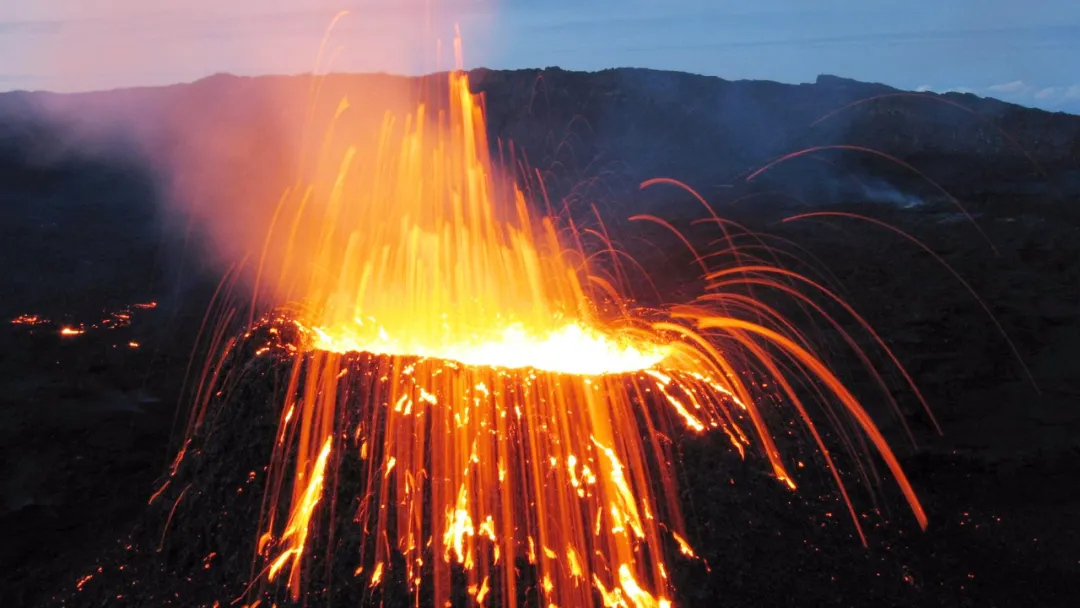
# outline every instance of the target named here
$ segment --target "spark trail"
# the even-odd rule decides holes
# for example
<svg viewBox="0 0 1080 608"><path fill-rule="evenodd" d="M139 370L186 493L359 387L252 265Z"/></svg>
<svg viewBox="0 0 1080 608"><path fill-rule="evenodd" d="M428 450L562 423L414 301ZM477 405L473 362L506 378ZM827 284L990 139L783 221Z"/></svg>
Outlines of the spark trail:
<svg viewBox="0 0 1080 608"><path fill-rule="evenodd" d="M791 273L781 273L751 252L738 253L736 268L709 268L707 258L695 254L709 284L701 298L688 305L657 309L638 306L625 270L597 268L583 237L600 238L600 249L615 249L602 230L580 230L534 214L535 205L490 159L482 100L471 93L463 71L447 73L441 93L406 111L387 112L373 144L362 140L335 155L328 142L316 178L289 191L279 201L258 269L258 280L290 311L267 320L276 333L288 325L300 338L285 351L292 367L281 401L279 426L258 542L259 582L248 591L250 599L283 584L294 601L304 596L312 533L333 512L325 499L348 452L361 461L364 490L356 518L371 549L357 557L356 576L372 588L384 583L397 562L419 605L422 587L442 607L452 596L452 571L462 571L471 602L513 605L521 593L515 565L523 560L535 568L543 605L670 606L673 590L668 577L668 551L692 557L677 500L673 456L665 436L677 425L692 433L723 432L741 454L754 449L766 457L777 480L796 488L776 443L769 410L778 395L796 411L830 468L864 543L855 508L800 387L814 385L815 398L840 406L853 431L868 439L901 488L920 526L926 527L925 514L889 446L859 401L813 352L808 339L776 309L734 287L793 293ZM191 426L199 425L211 395L220 391L220 359L208 360ZM348 138L331 125L326 142ZM334 121L351 110L343 100ZM217 331L214 344L233 344Z"/></svg>

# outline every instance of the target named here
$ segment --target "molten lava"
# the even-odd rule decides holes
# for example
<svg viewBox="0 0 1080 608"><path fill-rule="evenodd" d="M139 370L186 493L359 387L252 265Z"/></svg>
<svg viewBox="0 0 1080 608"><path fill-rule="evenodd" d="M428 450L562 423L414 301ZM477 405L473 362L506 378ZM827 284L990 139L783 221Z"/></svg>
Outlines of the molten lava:
<svg viewBox="0 0 1080 608"><path fill-rule="evenodd" d="M470 338L455 342L448 339L434 342L425 342L407 334L404 341L391 338L381 326L375 331L376 335L365 335L353 328L313 329L317 337L313 348L339 353L364 352L392 355L412 355L461 363L467 365L512 368L534 368L538 370L571 374L594 375L639 371L657 364L670 352L670 348L626 338L615 339L581 323L569 323L544 335L531 332L524 324L516 323L503 329L473 334ZM370 318L369 323L374 326L377 322Z"/></svg>
<svg viewBox="0 0 1080 608"><path fill-rule="evenodd" d="M312 256L308 263L321 271L309 277L301 292L309 309L303 316L317 337L313 346L319 350L419 356L482 365L592 374L640 370L658 362L667 351L663 348L599 330L592 301L581 281L581 261L565 255L551 218L533 218L524 194L512 185L502 185L493 173L481 106L469 91L466 75L457 72L449 76L449 110L431 118L424 103L402 121L387 115L375 150L349 147L326 196L325 221L313 250L294 254ZM289 232L308 219L297 206Z"/></svg>
<svg viewBox="0 0 1080 608"><path fill-rule="evenodd" d="M675 421L693 433L721 429L741 453L757 444L780 480L795 488L769 430L769 417L757 403L779 395L791 404L813 436L861 533L860 525L828 450L802 400L809 384L814 396L838 402L882 456L923 526L926 517L889 447L861 405L807 346L808 342L779 312L731 287L738 282L797 295L794 284L824 292L824 288L762 262L707 271L708 291L693 305L667 310L636 310L619 272L595 272L578 230L534 213L535 202L494 169L480 99L470 93L465 73L451 72L444 111L422 102L405 116L387 113L374 145L346 146L340 158L324 152L321 167L331 177L288 191L279 204L259 262L256 294L269 290L280 304L291 299L304 347L292 349L292 374L284 395L259 548L263 577L272 584L286 579L293 600L301 596L311 528L331 509L324 498L348 453L364 464L364 489L355 518L374 551L360 555L356 574L373 587L401 574L419 602L422 586L441 607L451 598L451 571L462 569L471 601L514 605L520 600L519 564L533 565L543 605L669 606L668 553L694 557L681 521L668 431ZM349 136L331 129L327 143ZM204 393L217 390L213 380L204 382ZM343 101L336 117L350 110Z"/></svg>

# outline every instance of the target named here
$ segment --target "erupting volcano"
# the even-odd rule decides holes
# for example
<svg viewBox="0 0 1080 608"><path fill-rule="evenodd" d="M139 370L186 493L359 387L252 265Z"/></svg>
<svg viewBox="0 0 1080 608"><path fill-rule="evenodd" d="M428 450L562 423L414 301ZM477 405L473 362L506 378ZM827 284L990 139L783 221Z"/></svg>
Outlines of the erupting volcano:
<svg viewBox="0 0 1080 608"><path fill-rule="evenodd" d="M476 604L515 605L529 594L547 606L668 606L673 602L667 559L677 553L693 559L679 510L671 432L723 432L740 454L755 449L767 458L777 479L794 489L796 484L772 435L777 402L792 409L808 430L846 501L856 528L861 526L836 465L804 402L808 397L842 406L832 422L851 447L869 441L897 480L921 526L926 518L892 451L860 403L812 351L809 339L756 293L780 293L821 314L853 348L856 342L803 291L841 301L822 285L778 266L753 248L739 251L729 233L739 227L710 215L726 235L727 258L694 255L705 277L706 289L694 302L646 308L635 300L628 253L619 252L602 227L582 228L569 213L555 214L543 196L529 196L490 156L482 100L470 92L466 74L455 70L442 79L445 87L407 113L387 112L374 142L348 141L353 134L331 125L320 149L314 178L282 195L257 262L254 297L274 302L274 311L251 322L246 334L271 337L255 354L279 359L291 369L278 401L280 416L268 476L253 579L242 599L249 605L305 597L312 568L314 534L326 534L328 520L347 517L363 537L351 583L375 587L395 576L406 584L416 601L446 606L459 588ZM207 363L188 432L198 434L213 400L228 399L230 382L221 364L245 339L228 340L224 322L213 338L220 352ZM358 476L360 492L348 502L334 498L342 475ZM522 569L534 569L536 585L523 590ZM334 120L352 109L343 99ZM737 263L710 267L719 258Z"/></svg>

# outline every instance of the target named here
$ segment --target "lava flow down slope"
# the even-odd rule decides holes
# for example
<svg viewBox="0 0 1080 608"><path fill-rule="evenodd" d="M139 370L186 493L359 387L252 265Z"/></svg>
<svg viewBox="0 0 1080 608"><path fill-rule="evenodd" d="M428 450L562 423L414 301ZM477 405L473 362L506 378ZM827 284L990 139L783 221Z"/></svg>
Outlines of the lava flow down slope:
<svg viewBox="0 0 1080 608"><path fill-rule="evenodd" d="M716 433L742 454L763 456L777 481L795 490L796 480L777 438L794 418L816 448L862 538L861 521L820 425L827 424L843 452L883 462L923 528L927 518L887 442L861 403L815 352L811 341L768 297L792 299L860 354L856 340L817 302L823 298L861 322L825 285L781 266L770 248L707 209L707 221L725 235L706 256L682 238L703 278L701 294L690 302L641 304L650 273L611 240L599 218L585 226L571 210L555 212L540 187L504 168L521 167L508 143L502 163L491 157L481 98L471 93L465 72L451 71L412 108L390 108L370 139L340 126L354 108L343 98L319 145L311 171L280 197L260 250L228 273L203 333L209 352L197 381L183 448L150 500L153 523L124 549L128 572L124 589L108 588L90 572L77 592L158 605L272 605L381 601L388 605L670 606L675 601L669 560L695 558L680 512L674 435ZM663 218L642 215L635 220L674 231ZM867 484L878 474L858 469Z"/></svg>

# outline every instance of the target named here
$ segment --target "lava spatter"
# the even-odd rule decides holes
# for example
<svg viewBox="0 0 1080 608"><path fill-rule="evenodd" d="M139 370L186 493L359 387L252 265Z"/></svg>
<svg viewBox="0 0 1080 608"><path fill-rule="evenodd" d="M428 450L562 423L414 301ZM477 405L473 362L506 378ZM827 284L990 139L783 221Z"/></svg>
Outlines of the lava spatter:
<svg viewBox="0 0 1080 608"><path fill-rule="evenodd" d="M490 159L482 100L471 92L464 72L447 73L441 97L386 116L374 142L346 145L340 157L322 154L325 179L283 195L258 260L280 259L273 269L260 262L255 289L271 292L290 311L260 324L273 341L252 353L291 361L270 465L251 598L283 584L294 601L305 596L305 576L312 560L310 537L323 519L340 516L342 507L326 499L346 466L360 467L361 485L353 517L365 540L353 578L377 588L396 567L417 599L423 587L440 607L449 601L459 571L470 602L514 604L520 593L516 564L523 560L536 570L536 590L545 605L669 606L674 592L666 574L669 551L692 557L675 490L674 458L663 434L677 424L693 434L721 430L741 453L755 447L767 458L776 477L793 489L796 485L773 438L763 398L780 396L793 407L823 455L862 536L860 524L824 440L804 403L803 385L814 385L817 397L837 403L884 460L923 527L926 516L884 438L858 401L808 346L809 342L780 312L735 286L778 291L799 298L798 288L824 290L747 253L735 267L711 269L700 255L707 291L687 305L648 310L633 303L625 272L599 270L582 237L600 238L606 251L615 248L601 230L583 231L534 212L535 204ZM193 433L205 418L205 405L222 396L221 357L207 363L191 425ZM215 331L213 343L228 357L236 342ZM350 111L348 100L339 105L336 118ZM330 128L334 141L348 137Z"/></svg>

